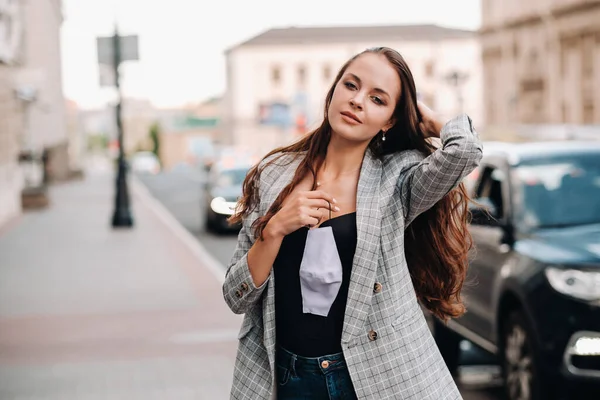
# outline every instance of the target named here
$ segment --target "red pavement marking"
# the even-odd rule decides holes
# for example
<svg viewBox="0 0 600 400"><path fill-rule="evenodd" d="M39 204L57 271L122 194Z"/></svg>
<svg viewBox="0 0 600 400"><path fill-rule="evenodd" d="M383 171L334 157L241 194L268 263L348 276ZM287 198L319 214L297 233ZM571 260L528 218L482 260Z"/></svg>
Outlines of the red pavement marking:
<svg viewBox="0 0 600 400"><path fill-rule="evenodd" d="M25 317L0 319L0 363L49 362L140 357L179 356L221 354L234 359L236 346L235 333L239 324L224 323L222 315L209 308L204 307L188 310L170 310L100 315L77 315ZM203 333L217 336L209 343L194 343L193 338L190 343L178 343L172 339L177 335L194 335Z"/></svg>
<svg viewBox="0 0 600 400"><path fill-rule="evenodd" d="M30 345L76 343L88 341L98 341L116 338L127 340L139 339L150 340L167 340L173 335L184 332L210 331L228 331L235 330L236 326L224 323L218 314L204 309L150 311L144 312L98 315L55 315L0 319L0 347L15 345Z"/></svg>
<svg viewBox="0 0 600 400"><path fill-rule="evenodd" d="M186 345L176 345L164 342L156 343L142 343L130 341L122 341L114 340L108 342L96 343L67 344L50 346L46 345L40 346L12 346L8 348L0 348L2 365L15 365L72 363L126 360L134 360L154 358L211 357L219 356L231 360L232 364L235 359L237 348L237 343L229 342L205 343L198 343Z"/></svg>

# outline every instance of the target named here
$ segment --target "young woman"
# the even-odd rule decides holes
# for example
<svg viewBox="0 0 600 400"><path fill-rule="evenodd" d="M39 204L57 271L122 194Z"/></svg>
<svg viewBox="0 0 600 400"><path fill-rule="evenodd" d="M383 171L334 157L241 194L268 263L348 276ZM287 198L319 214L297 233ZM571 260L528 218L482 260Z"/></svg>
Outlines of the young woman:
<svg viewBox="0 0 600 400"><path fill-rule="evenodd" d="M412 74L400 54L389 48L368 49L349 60L340 70L325 100L325 119L317 129L294 144L272 151L245 177L243 198L233 220L244 222L223 287L225 300L234 313L245 314L240 333L231 399L277 399L458 399L462 398L436 346L419 305L419 301L441 320L459 316L465 311L460 295L467 268L467 254L472 244L467 229L467 195L460 181L478 165L483 150L469 117L463 114L445 122L418 100ZM441 138L439 149L430 142L432 138Z"/></svg>

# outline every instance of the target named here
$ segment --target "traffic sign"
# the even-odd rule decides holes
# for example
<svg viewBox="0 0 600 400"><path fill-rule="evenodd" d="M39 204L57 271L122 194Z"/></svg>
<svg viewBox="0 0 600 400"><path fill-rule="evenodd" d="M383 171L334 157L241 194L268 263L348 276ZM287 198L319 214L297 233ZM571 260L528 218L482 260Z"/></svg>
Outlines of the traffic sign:
<svg viewBox="0 0 600 400"><path fill-rule="evenodd" d="M139 60L138 47L138 35L119 36L120 44L120 61L130 61ZM98 61L100 64L113 65L114 61L114 36L108 37L97 37L97 51Z"/></svg>

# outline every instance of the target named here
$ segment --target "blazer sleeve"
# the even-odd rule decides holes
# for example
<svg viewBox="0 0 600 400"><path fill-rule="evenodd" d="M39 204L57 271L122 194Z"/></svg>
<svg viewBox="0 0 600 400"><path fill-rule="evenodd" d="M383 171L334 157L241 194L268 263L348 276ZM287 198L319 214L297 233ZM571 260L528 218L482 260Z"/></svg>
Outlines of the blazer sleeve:
<svg viewBox="0 0 600 400"><path fill-rule="evenodd" d="M477 133L473 127L471 119L466 114L462 114L447 122L442 129L440 136L442 145L430 155L424 158L423 156L411 157L401 170L397 184L401 197L406 227L419 215L430 208L461 182L463 178L473 171L481 161L483 148Z"/></svg>
<svg viewBox="0 0 600 400"><path fill-rule="evenodd" d="M236 314L244 314L252 308L261 297L262 293L266 287L269 280L268 278L260 287L256 287L249 270L247 257L248 253L254 242L251 225L254 220L258 217L258 212L254 210L243 222L242 227L239 233L236 247L234 253L228 266L222 289L225 301L232 311Z"/></svg>

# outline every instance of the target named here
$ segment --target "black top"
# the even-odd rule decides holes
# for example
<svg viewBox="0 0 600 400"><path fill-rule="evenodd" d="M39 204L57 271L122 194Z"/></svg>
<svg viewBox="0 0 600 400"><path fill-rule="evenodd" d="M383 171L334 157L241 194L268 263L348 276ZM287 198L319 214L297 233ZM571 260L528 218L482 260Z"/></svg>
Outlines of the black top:
<svg viewBox="0 0 600 400"><path fill-rule="evenodd" d="M357 236L356 221L356 212L335 217L324 222L319 226L331 226L342 265L343 271L343 279L340 289L327 317L303 313L299 272L309 228L301 228L285 237L282 243L277 257L274 263L275 283L276 331L278 344L291 352L304 357L317 357L341 352L341 338L352 265L356 247Z"/></svg>

